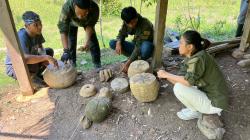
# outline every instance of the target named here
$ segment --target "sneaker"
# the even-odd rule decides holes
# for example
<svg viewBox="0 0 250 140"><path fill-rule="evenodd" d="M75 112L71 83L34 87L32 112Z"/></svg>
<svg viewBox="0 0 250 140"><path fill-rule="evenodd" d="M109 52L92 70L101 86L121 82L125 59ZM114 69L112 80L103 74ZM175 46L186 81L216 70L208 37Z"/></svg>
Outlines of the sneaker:
<svg viewBox="0 0 250 140"><path fill-rule="evenodd" d="M190 110L191 109L185 108L181 110L182 111L177 112L177 116L181 119L184 120L190 120L198 118L199 118L203 115L199 112Z"/></svg>

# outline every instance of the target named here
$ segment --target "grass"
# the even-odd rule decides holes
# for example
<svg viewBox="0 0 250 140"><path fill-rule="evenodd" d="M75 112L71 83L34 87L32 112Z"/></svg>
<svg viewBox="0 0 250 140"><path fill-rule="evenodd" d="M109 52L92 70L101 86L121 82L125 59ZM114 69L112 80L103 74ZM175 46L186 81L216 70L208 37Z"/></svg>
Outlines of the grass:
<svg viewBox="0 0 250 140"><path fill-rule="evenodd" d="M166 26L173 29L177 31L184 31L184 29L190 28L190 17L197 20L199 12L200 25L199 23L199 30L203 36L207 37L212 40L222 40L230 38L234 36L236 25L236 21L239 10L240 5L240 1L236 0L205 0L170 0L168 6L168 10ZM18 0L9 0L17 30L23 27L23 22L20 16L27 10L31 10L37 12L40 16L42 20L43 24L43 34L46 41L44 45L46 47L51 47L56 49L56 58L60 58L62 51L62 46L60 40L60 35L57 28L57 23L63 2L64 0ZM115 38L122 23L119 16L104 16L103 19L103 38L105 47L102 45L100 31L100 25L99 23L95 26L101 48L109 47L108 44L109 40ZM14 81L4 75L4 61L5 53L1 49L5 48L3 44L3 36L0 31L0 87L8 84L12 84ZM78 69L85 70L89 70L93 68L91 61L91 57L89 53L80 53L77 61ZM147 7L143 4L142 11L142 15L148 18L154 23L155 17L155 9L156 5L154 5ZM103 64L110 64L119 61L126 59L124 57L116 56L112 55L112 53L104 53L109 55L103 55L101 59ZM78 34L78 45L84 43L85 33L84 35L84 30L80 27ZM139 12L140 1L139 0L135 0L134 6L135 6ZM122 7L130 6L129 1L122 1ZM180 24L180 22L177 22L177 18L178 18L187 25ZM88 62L88 63L84 65L79 64L84 60ZM107 52L111 50L106 49L102 52Z"/></svg>
<svg viewBox="0 0 250 140"><path fill-rule="evenodd" d="M4 88L6 86L13 85L11 84L16 84L15 80L12 80L14 79L8 77L8 76L5 75L5 71L4 66L1 62L0 65L0 94L3 87ZM3 62L5 57L5 53L2 51L0 51L0 61Z"/></svg>

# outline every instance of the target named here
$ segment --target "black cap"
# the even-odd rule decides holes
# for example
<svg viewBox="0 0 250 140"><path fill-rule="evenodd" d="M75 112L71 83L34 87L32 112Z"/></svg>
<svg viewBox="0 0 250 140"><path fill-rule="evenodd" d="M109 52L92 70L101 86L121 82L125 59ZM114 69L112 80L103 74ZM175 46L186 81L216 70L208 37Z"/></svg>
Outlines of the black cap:
<svg viewBox="0 0 250 140"><path fill-rule="evenodd" d="M91 4L91 0L74 0L74 3L81 9L89 9Z"/></svg>

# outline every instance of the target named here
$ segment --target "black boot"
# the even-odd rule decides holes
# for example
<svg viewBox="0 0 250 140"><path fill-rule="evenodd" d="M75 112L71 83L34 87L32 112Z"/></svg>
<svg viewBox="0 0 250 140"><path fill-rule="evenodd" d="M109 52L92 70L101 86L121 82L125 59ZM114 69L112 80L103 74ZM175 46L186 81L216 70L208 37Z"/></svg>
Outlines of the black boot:
<svg viewBox="0 0 250 140"><path fill-rule="evenodd" d="M243 32L243 28L244 24L238 24L238 27L237 28L235 37L239 37L242 36Z"/></svg>

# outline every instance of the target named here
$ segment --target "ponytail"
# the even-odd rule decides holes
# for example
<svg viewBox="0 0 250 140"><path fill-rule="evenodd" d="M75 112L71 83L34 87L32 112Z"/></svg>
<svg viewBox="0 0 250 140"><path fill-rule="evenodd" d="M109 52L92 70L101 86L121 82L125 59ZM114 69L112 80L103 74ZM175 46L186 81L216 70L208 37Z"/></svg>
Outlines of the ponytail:
<svg viewBox="0 0 250 140"><path fill-rule="evenodd" d="M207 39L202 38L201 44L202 46L203 51L204 50L208 48L211 44L211 42Z"/></svg>
<svg viewBox="0 0 250 140"><path fill-rule="evenodd" d="M202 50L204 50L210 46L211 44L212 43L208 40L201 37L200 33L196 32L198 31L189 30L185 32L184 32L183 36L185 39L186 44L192 44L195 48L194 52L191 54L194 54Z"/></svg>

